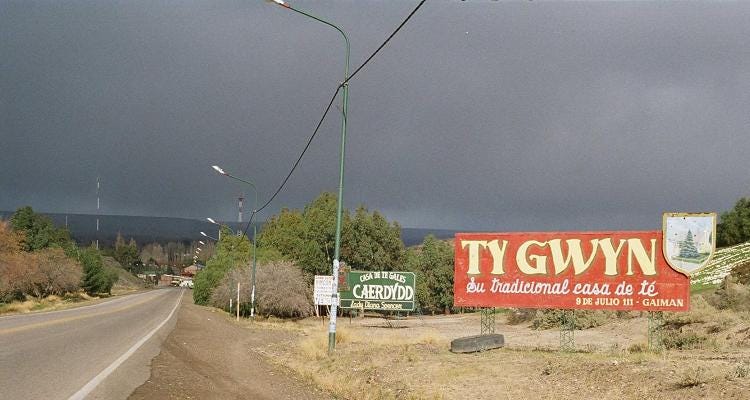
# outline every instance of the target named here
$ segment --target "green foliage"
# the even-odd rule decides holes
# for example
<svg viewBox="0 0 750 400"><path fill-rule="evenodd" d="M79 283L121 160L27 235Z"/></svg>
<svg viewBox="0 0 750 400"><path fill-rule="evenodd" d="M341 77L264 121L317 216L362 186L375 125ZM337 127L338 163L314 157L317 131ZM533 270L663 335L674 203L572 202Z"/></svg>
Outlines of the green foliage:
<svg viewBox="0 0 750 400"><path fill-rule="evenodd" d="M745 242L750 240L750 198L740 198L737 202L732 210L722 213L720 218L720 222L717 226L717 245L722 246L729 246Z"/></svg>
<svg viewBox="0 0 750 400"><path fill-rule="evenodd" d="M536 309L522 308L516 309L511 309L507 316L507 320L508 324L512 325L516 325L529 322L534 320L536 313Z"/></svg>
<svg viewBox="0 0 750 400"><path fill-rule="evenodd" d="M396 221L392 225L376 210L371 215L365 207L361 206L356 211L354 217L345 219L344 229L342 235L342 257L354 270L368 270L385 271L400 270L404 252L404 247L400 235L401 228Z"/></svg>
<svg viewBox="0 0 750 400"><path fill-rule="evenodd" d="M335 250L335 231L337 198L333 193L324 192L301 211L284 209L280 214L270 218L264 226L258 239L259 248L275 248L285 258L295 262L309 276L320 274L330 274ZM369 213L365 207L359 206L353 218L347 210L342 215L341 253L340 258L355 270L397 270L403 261L403 243L400 237L400 226L395 222L391 224L377 212Z"/></svg>
<svg viewBox="0 0 750 400"><path fill-rule="evenodd" d="M662 334L662 343L665 349L674 349L683 350L703 348L704 344L708 342L709 337L703 334L694 331L672 330L668 330Z"/></svg>
<svg viewBox="0 0 750 400"><path fill-rule="evenodd" d="M408 250L406 257L406 270L416 273L416 288L418 304L424 312L449 312L453 304L454 253L450 244L444 241L440 241L430 234L425 239L422 245L418 248Z"/></svg>
<svg viewBox="0 0 750 400"><path fill-rule="evenodd" d="M617 317L617 313L612 311L592 310L575 310L575 329L579 330L591 328L603 325ZM558 309L537 309L531 325L532 329L548 329L560 327L564 311L566 310Z"/></svg>
<svg viewBox="0 0 750 400"><path fill-rule="evenodd" d="M18 209L11 217L10 221L12 227L15 231L20 232L24 235L22 242L22 249L29 252L39 250L50 247L63 247L65 250L71 246L71 241L69 233L66 229L60 229L56 228L48 217L35 213L31 207L27 206Z"/></svg>
<svg viewBox="0 0 750 400"><path fill-rule="evenodd" d="M136 242L131 238L127 244L123 237L118 233L115 243L113 258L121 264L125 268L130 271L131 271L136 262L139 261L139 255Z"/></svg>
<svg viewBox="0 0 750 400"><path fill-rule="evenodd" d="M230 269L247 265L251 255L251 242L245 237L234 236L231 231L227 229L222 229L221 241L217 242L216 250L216 254L208 260L205 268L197 273L194 279L193 297L196 304L205 305L209 304L213 292Z"/></svg>
<svg viewBox="0 0 750 400"><path fill-rule="evenodd" d="M79 252L79 260L83 266L83 277L81 287L90 295L95 295L101 293L105 293L110 294L112 287L117 279L117 275L115 271L104 268L101 252L94 247L91 246Z"/></svg>

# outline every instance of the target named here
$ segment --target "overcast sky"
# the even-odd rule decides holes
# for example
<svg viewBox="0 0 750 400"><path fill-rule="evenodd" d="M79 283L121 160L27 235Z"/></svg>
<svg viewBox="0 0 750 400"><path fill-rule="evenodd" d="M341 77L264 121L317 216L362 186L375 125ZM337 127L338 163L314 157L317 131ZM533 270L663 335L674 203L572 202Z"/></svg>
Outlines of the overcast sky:
<svg viewBox="0 0 750 400"><path fill-rule="evenodd" d="M750 189L750 2L522 2L429 0L393 40L351 83L346 156L345 207L365 204L408 227L506 231L660 229L662 211L725 211ZM102 213L235 220L237 195L246 188L212 172L212 163L256 183L263 203L288 173L343 74L343 41L332 28L262 0L47 0L0 1L0 211L30 205L43 212L96 213L96 177L101 176ZM300 1L292 5L337 23L351 38L353 68L359 66L419 2L395 0ZM341 111L334 107L297 171L262 219L285 207L299 208L325 190L337 190Z"/></svg>

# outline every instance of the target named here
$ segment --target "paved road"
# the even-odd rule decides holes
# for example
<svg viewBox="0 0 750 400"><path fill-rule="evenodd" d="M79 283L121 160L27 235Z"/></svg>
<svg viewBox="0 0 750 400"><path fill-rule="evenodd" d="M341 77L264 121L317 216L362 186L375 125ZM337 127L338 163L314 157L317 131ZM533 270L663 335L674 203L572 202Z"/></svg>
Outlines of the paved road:
<svg viewBox="0 0 750 400"><path fill-rule="evenodd" d="M149 378L151 359L159 353L160 346L175 324L175 312L183 295L183 289L171 288L118 297L103 303L67 310L35 314L0 317L0 399L123 399Z"/></svg>

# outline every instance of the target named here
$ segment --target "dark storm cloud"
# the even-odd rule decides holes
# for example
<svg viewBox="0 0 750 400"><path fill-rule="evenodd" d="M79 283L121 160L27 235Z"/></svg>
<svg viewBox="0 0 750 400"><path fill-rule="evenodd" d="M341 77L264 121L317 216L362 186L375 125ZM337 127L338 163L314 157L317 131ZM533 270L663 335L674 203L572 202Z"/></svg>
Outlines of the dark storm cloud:
<svg viewBox="0 0 750 400"><path fill-rule="evenodd" d="M750 2L697 3L657 2L572 3L428 1L389 46L351 82L345 201L350 208L362 202L407 226L467 229L519 230L659 228L661 211L725 210L739 197L749 195L750 52L745 39L750 36ZM344 71L341 38L328 27L263 1L0 1L0 135L2 140L0 210L28 204L49 212L94 212L96 176L102 176L103 213L234 219L235 196L246 189L211 173L214 162L256 182L263 202L287 174ZM301 1L294 4L341 25L351 35L353 67L359 65L416 4L410 1ZM270 210L303 205L323 190L336 190L341 110L333 109L298 170Z"/></svg>

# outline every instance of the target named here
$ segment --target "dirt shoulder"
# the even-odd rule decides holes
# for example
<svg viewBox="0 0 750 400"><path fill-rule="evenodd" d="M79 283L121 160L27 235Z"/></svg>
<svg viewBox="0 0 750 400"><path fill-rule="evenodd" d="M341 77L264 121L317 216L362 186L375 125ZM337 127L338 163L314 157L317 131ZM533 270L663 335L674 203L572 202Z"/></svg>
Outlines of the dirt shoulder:
<svg viewBox="0 0 750 400"><path fill-rule="evenodd" d="M600 327L576 332L576 345L580 352L558 353L560 331L555 329L539 331L530 329L528 325L509 325L498 315L496 332L505 334L507 347L482 353L454 354L449 351L450 339L479 333L480 322L477 313L390 321L376 318L356 319L340 318L336 356L328 357L325 353L325 327L313 318L300 322L296 341L293 345L269 346L265 351L322 388L346 399L520 399L524 398L555 399L597 398L602 399L746 399L750 390L750 352L746 349L723 351L696 350L686 351L669 351L658 354L628 351L629 346L646 341L647 319L641 318L619 321Z"/></svg>
<svg viewBox="0 0 750 400"><path fill-rule="evenodd" d="M323 399L331 397L307 383L297 374L287 368L269 362L262 353L262 349L270 345L281 346L295 336L290 330L257 327L247 321L235 322L224 312L194 305L191 296L185 296L177 318L176 326L163 344L161 353L152 360L151 375L147 382L135 390L128 399Z"/></svg>
<svg viewBox="0 0 750 400"><path fill-rule="evenodd" d="M174 330L165 342L161 354L153 360L151 379L132 394L131 399L298 399L422 399L509 398L569 399L590 398L626 400L657 399L746 399L750 389L750 348L668 351L657 354L631 350L645 345L648 320L641 318L614 321L601 327L575 332L576 345L580 352L558 353L560 330L533 330L527 325L509 325L498 315L496 331L506 335L506 348L474 354L454 354L449 351L451 339L479 333L479 314L469 314L415 318L387 321L381 318L339 318L335 356L327 356L327 320L312 318L300 321L234 321L227 313L193 305L191 299L186 298Z"/></svg>

